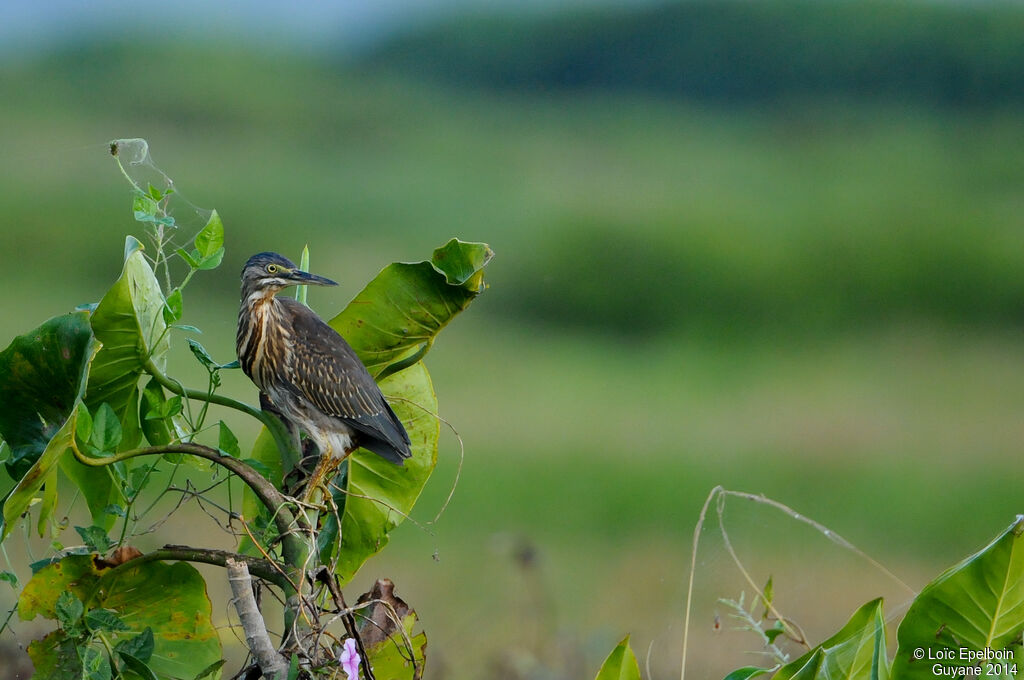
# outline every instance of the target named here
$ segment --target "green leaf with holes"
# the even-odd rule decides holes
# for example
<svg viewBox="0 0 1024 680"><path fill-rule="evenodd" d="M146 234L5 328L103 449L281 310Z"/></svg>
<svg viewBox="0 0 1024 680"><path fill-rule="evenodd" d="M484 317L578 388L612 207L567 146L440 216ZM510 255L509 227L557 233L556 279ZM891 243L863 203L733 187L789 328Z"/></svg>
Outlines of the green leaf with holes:
<svg viewBox="0 0 1024 680"><path fill-rule="evenodd" d="M487 244L453 240L435 250L430 260L417 263L394 263L382 270L329 324L347 340L375 377L385 376L421 359L427 352L436 335L484 290L483 269L494 255Z"/></svg>
<svg viewBox="0 0 1024 680"><path fill-rule="evenodd" d="M960 650L1009 650L1020 659L1020 639L1024 624L1024 516L1018 516L1015 522L985 548L949 569L922 590L911 605L898 630L898 646L892 669L893 680L906 680L932 678L934 661L916 659L914 653L918 649L928 650L932 659L948 653L952 657L943 663L949 675L974 663L960 659Z"/></svg>
<svg viewBox="0 0 1024 680"><path fill-rule="evenodd" d="M641 680L637 661L629 643L629 635L616 646L616 647L606 659L598 673L595 680Z"/></svg>
<svg viewBox="0 0 1024 680"><path fill-rule="evenodd" d="M99 405L105 402L111 406L122 426L123 434L119 450L135 447L141 438L138 418L138 383L146 360L151 359L161 370L165 366L168 341L164 317L165 301L158 282L142 251L142 244L128 236L125 249L125 260L121 276L103 297L90 319L95 336L103 345L92 366L85 401L94 412Z"/></svg>
<svg viewBox="0 0 1024 680"><path fill-rule="evenodd" d="M219 638L211 620L211 608L204 581L196 569L187 563L133 562L114 568L98 565L92 555L75 555L43 568L26 585L18 601L18 613L23 620L30 620L39 615L56 620L58 599L63 592L70 592L84 604L86 621L112 623L111 614L94 615L97 610L111 611L119 622L105 633L115 646L131 654L134 642L149 629L153 638L151 655L147 662L159 678L191 678L222 657ZM60 652L60 643L39 645L33 658L44 657L45 664L56 667L61 662L51 656Z"/></svg>
<svg viewBox="0 0 1024 680"><path fill-rule="evenodd" d="M63 629L69 631L75 629L81 620L84 613L83 604L75 594L69 591L65 591L60 593L56 601L54 608L55 617Z"/></svg>

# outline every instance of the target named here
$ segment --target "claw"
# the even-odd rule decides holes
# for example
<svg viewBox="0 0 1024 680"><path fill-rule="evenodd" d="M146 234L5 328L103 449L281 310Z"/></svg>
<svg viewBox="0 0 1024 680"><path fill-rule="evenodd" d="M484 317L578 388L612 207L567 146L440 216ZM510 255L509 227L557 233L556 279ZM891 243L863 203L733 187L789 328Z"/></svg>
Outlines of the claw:
<svg viewBox="0 0 1024 680"><path fill-rule="evenodd" d="M328 483L343 461L347 459L348 455L338 458L334 457L328 449L321 457L315 469L306 482L306 487L302 498L303 502L317 504L321 499L330 497Z"/></svg>

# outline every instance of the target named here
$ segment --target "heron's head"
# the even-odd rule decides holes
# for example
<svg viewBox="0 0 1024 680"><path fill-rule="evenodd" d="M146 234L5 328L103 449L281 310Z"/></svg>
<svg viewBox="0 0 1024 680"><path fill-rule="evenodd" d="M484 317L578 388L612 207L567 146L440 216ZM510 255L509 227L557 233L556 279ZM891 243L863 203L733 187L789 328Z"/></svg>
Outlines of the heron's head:
<svg viewBox="0 0 1024 680"><path fill-rule="evenodd" d="M295 285L319 285L332 286L337 284L332 280L300 270L294 263L282 255L271 252L262 252L249 258L242 270L242 284L243 296L248 297L251 293L262 292L271 295L287 287Z"/></svg>

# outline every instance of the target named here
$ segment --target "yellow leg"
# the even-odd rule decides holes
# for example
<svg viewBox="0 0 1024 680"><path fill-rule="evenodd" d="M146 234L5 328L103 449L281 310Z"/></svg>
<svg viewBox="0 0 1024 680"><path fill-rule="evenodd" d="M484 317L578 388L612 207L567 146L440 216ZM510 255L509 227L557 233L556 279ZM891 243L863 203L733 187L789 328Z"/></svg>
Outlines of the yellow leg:
<svg viewBox="0 0 1024 680"><path fill-rule="evenodd" d="M327 486L339 466L348 456L336 457L332 455L330 445L326 445L326 450L322 452L316 467L307 481L302 500L307 503L317 504L330 495Z"/></svg>

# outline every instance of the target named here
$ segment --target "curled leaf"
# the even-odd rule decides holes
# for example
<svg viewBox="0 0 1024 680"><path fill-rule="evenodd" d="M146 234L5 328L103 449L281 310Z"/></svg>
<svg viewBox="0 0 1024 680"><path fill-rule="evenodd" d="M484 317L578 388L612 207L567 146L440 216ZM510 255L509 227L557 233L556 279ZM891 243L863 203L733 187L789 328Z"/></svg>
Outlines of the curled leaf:
<svg viewBox="0 0 1024 680"><path fill-rule="evenodd" d="M367 657L366 661L373 670L376 677L392 680L417 680L423 676L427 641L425 632L413 633L419 617L403 600L394 595L394 585L388 578L376 581L373 589L358 598L357 605L370 603L360 618L359 633Z"/></svg>
<svg viewBox="0 0 1024 680"><path fill-rule="evenodd" d="M379 376L391 365L419 352L421 357L440 330L462 311L484 290L483 269L494 255L487 244L467 242L453 239L433 252L431 260L417 263L394 263L382 270L349 304L344 311L329 322L346 339L363 361L372 375Z"/></svg>

